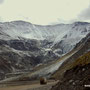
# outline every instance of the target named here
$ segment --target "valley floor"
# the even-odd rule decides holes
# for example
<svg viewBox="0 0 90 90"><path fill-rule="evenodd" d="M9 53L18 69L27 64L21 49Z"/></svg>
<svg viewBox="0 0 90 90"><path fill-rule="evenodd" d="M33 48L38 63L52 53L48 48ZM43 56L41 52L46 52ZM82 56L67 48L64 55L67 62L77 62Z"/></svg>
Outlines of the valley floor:
<svg viewBox="0 0 90 90"><path fill-rule="evenodd" d="M50 90L52 87L53 86L58 83L58 81L50 80L52 81L47 81L49 82L45 85L39 85L41 84L37 81L29 82L20 82L18 83L19 82L14 83L14 86L12 83L10 87L10 84L6 84L8 85L4 87L0 87L0 90ZM21 85L19 84L23 84L23 85ZM2 86L1 84L0 86ZM25 83L25 86L24 84ZM18 85L17 86L17 84L18 84Z"/></svg>

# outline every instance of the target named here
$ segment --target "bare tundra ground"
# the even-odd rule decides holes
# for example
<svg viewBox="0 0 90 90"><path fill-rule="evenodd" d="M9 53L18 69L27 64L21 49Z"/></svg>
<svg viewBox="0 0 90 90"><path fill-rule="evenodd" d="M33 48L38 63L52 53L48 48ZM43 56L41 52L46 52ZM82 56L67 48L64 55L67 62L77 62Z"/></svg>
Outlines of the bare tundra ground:
<svg viewBox="0 0 90 90"><path fill-rule="evenodd" d="M0 90L50 90L51 89L53 85L54 85L59 81L49 81L48 83L44 85L40 85L39 82L37 82L33 83L33 82L29 84L21 85L15 85L3 87L0 88Z"/></svg>

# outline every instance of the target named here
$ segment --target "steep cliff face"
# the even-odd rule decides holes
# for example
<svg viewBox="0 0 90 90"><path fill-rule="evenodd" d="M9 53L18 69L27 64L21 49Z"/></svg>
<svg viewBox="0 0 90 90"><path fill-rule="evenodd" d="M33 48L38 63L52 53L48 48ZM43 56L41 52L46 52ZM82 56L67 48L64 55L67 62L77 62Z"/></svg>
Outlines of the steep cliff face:
<svg viewBox="0 0 90 90"><path fill-rule="evenodd" d="M12 21L14 22L10 22L0 23L0 63L3 63L5 62L5 65L2 65L0 64L0 67L2 67L0 70L2 73L0 74L6 74L4 73L10 72L25 71L32 70L33 67L39 64L50 62L59 58L67 53L72 50L79 41L81 41L82 38L86 37L86 36L90 31L90 24L85 22L78 22L71 24L65 24L51 25L45 26L35 25L27 22L21 21ZM5 68L7 69L2 69Z"/></svg>

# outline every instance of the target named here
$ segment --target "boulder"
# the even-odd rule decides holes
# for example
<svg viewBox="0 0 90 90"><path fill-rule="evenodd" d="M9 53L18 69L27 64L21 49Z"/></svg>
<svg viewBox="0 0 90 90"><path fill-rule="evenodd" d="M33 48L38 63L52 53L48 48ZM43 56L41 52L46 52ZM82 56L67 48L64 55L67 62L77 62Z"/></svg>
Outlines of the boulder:
<svg viewBox="0 0 90 90"><path fill-rule="evenodd" d="M47 84L47 79L45 77L41 77L40 80L40 84L42 85L43 84Z"/></svg>

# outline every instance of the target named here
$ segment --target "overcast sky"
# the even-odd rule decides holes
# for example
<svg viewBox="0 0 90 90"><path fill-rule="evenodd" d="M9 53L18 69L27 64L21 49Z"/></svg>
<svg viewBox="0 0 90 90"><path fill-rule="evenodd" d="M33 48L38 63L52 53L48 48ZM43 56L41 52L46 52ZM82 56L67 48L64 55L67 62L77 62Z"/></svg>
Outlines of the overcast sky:
<svg viewBox="0 0 90 90"><path fill-rule="evenodd" d="M28 21L35 24L45 24L43 25L47 24L58 23L62 23L66 22L67 23L73 21L90 21L90 0L0 0L0 21L8 21L21 20Z"/></svg>

